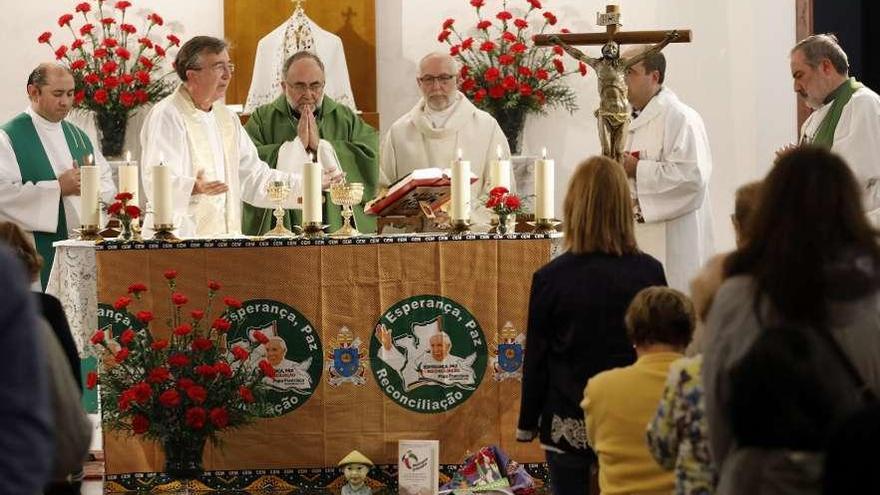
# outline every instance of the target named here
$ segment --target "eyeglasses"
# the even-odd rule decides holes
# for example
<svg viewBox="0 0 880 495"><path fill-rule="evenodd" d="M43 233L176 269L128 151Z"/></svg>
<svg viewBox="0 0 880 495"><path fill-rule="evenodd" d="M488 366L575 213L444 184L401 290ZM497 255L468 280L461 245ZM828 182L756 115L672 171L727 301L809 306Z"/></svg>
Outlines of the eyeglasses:
<svg viewBox="0 0 880 495"><path fill-rule="evenodd" d="M423 76L418 78L418 81L422 84L429 86L433 85L435 82L439 82L441 85L445 85L451 82L456 77L452 75L444 74L443 75L433 76Z"/></svg>
<svg viewBox="0 0 880 495"><path fill-rule="evenodd" d="M219 75L226 73L233 74L235 71L235 63L230 63L218 62L207 68ZM205 67L196 67L191 69L193 70L199 71L205 69Z"/></svg>
<svg viewBox="0 0 880 495"><path fill-rule="evenodd" d="M307 91L313 93L317 93L321 91L325 85L325 82L315 82L308 84L300 82L296 83L289 83L288 81L287 85L291 87L298 92L303 93Z"/></svg>

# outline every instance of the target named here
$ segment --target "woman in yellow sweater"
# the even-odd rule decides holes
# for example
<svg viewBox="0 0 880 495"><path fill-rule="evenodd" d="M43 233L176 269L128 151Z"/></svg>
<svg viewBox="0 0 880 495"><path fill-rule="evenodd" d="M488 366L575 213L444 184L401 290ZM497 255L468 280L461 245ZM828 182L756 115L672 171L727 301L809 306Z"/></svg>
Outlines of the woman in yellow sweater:
<svg viewBox="0 0 880 495"><path fill-rule="evenodd" d="M646 443L646 426L654 415L663 391L670 365L681 357L693 334L695 319L692 303L684 294L673 289L662 287L650 287L638 293L627 310L625 321L628 335L636 350L637 360L633 365L602 372L589 380L581 406L585 413L587 440L599 458L599 486L603 495L629 495L670 494L675 486L673 473L662 469L651 456Z"/></svg>

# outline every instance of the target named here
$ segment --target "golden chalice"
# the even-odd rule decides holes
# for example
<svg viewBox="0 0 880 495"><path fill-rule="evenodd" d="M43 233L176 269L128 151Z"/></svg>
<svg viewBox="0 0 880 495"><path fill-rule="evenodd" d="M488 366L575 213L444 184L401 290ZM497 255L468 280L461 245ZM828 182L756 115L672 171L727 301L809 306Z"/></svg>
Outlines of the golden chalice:
<svg viewBox="0 0 880 495"><path fill-rule="evenodd" d="M284 227L284 217L285 211L282 205L289 195L291 189L286 181L271 181L267 187L267 194L270 201L275 202L276 206L273 213L275 220L275 227L271 230L263 234L268 237L290 237L294 236L293 232Z"/></svg>
<svg viewBox="0 0 880 495"><path fill-rule="evenodd" d="M360 235L360 232L356 228L352 219L353 215L353 206L360 204L363 199L364 187L363 183L349 183L341 181L330 185L330 198L333 203L342 207L341 215L343 220L342 227L330 235L334 237L348 237Z"/></svg>

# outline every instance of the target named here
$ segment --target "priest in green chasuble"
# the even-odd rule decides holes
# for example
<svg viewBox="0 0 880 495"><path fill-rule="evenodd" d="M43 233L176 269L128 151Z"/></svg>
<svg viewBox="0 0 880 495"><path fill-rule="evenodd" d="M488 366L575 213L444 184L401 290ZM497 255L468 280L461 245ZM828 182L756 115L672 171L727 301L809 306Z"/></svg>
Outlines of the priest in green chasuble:
<svg viewBox="0 0 880 495"><path fill-rule="evenodd" d="M378 133L349 109L323 94L325 75L323 62L311 52L301 51L291 56L284 64L281 85L284 93L274 101L256 109L244 127L256 145L260 158L274 168L281 162L286 168L299 169L315 155L325 170L340 169L348 182L360 182L364 184L364 204L374 197L378 179ZM243 233L251 235L261 235L272 228L272 210L243 205ZM333 230L341 226L340 207L330 201L329 193L325 192L323 219ZM360 232L375 232L375 219L364 215L362 204L354 207L354 219ZM285 225L289 228L301 224L301 210L288 210L285 215Z"/></svg>

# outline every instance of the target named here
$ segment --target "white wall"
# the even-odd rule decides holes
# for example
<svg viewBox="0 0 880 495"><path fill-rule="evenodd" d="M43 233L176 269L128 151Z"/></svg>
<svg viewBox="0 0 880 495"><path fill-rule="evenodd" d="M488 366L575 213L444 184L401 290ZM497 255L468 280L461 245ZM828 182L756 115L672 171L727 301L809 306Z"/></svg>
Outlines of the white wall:
<svg viewBox="0 0 880 495"><path fill-rule="evenodd" d="M710 184L718 250L733 247L733 233L729 221L735 188L745 182L763 176L771 163L775 149L796 139L796 115L794 94L791 89L787 55L795 40L795 8L793 2L763 2L756 0L621 0L625 30L688 28L693 30L693 43L672 45L664 51L668 59L667 85L703 116L709 133L714 159L714 169ZM379 110L384 128L412 107L419 95L414 80L417 60L427 52L445 48L436 39L441 22L449 16L457 20L456 28L474 22L474 11L466 0L377 0L377 19L379 90ZM578 93L580 110L573 115L558 111L546 117L529 117L525 128L524 152L534 152L547 145L557 162L557 215L560 210L570 171L583 159L600 151L593 111L599 105L595 77L591 73L585 78L570 76L570 84ZM544 5L561 19L557 27L567 27L578 32L599 31L594 23L596 11L604 11L605 0L543 0ZM501 0L488 0L485 12L493 14L499 10ZM525 5L525 0L508 0L509 8ZM597 57L598 48L589 48L588 52Z"/></svg>
<svg viewBox="0 0 880 495"><path fill-rule="evenodd" d="M787 54L795 39L795 2L764 2L757 0L620 0L625 30L691 28L694 34L693 43L672 45L665 50L668 60L667 84L685 101L704 116L713 151L714 169L710 184L718 249L728 249L734 244L729 219L736 186L762 176L768 169L776 148L795 139L795 101L790 82ZM467 0L376 0L379 108L384 129L405 112L419 99L414 79L417 60L427 52L445 48L435 40L441 22L449 16L458 20L457 27L473 21L473 10ZM5 15L0 18L0 30L8 41L4 78L0 78L0 122L8 119L26 106L24 83L32 67L53 55L35 40L42 31L51 29L58 38L57 17L73 8L77 0L34 2L0 0ZM558 164L557 189L558 213L570 172L579 161L600 151L593 112L598 104L595 77L591 72L586 78L571 76L569 82L579 95L580 110L573 115L558 111L546 117L530 117L525 128L524 152L534 152L547 145ZM144 15L146 5L160 13L183 40L195 34L223 35L223 0L135 0L135 12ZM605 0L543 0L544 5L558 15L561 24L576 31L596 31L595 12L604 9ZM501 0L487 0L487 12L497 12ZM525 0L508 0L511 7L526 5Z"/></svg>

